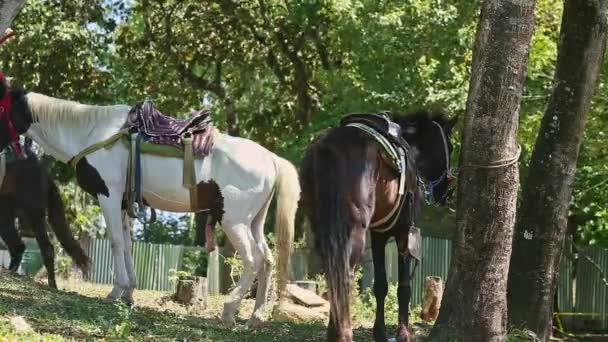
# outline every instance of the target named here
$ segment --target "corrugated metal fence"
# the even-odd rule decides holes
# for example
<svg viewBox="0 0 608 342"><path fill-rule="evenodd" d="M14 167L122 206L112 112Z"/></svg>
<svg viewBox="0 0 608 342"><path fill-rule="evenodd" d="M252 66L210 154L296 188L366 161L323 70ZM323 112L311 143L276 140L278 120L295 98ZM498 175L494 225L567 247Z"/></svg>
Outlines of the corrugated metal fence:
<svg viewBox="0 0 608 342"><path fill-rule="evenodd" d="M595 247L575 248L571 242L567 242L562 261L558 291L558 307L561 312L571 312L593 314L584 316L580 320L592 318L602 326L597 328L608 330L608 250ZM170 280L172 272L181 268L184 251L198 248L190 247L133 242L133 254L139 289L163 291L173 291L175 284ZM451 240L431 237L422 237L422 252L423 258L414 276L412 304L417 305L422 301L424 280L428 276L440 276L445 281L449 269L451 252ZM111 284L113 279L113 264L109 240L93 238L86 249L93 262L93 266L89 281L104 284ZM219 293L223 259L216 249L209 257L208 279L210 294ZM292 258L291 277L295 280L303 280L308 276L309 254L303 250L295 250ZM386 246L386 264L389 281L397 282L397 263L398 253L393 241ZM373 279L373 267L370 249L362 261L364 272L362 282L363 287L371 286Z"/></svg>
<svg viewBox="0 0 608 342"><path fill-rule="evenodd" d="M560 266L560 275L558 290L558 310L563 313L561 320L572 326L590 328L596 330L608 330L608 250L595 247L586 247L575 249L575 245L568 241L565 246L563 257ZM596 325L592 326L595 320Z"/></svg>
<svg viewBox="0 0 608 342"><path fill-rule="evenodd" d="M180 270L184 246L154 244L138 242L133 242L133 260L139 289L163 291L170 291L174 289L174 284L170 280L171 270ZM89 278L90 281L102 284L111 284L113 280L113 260L111 250L110 241L105 239L91 239L86 251L91 258L93 265Z"/></svg>

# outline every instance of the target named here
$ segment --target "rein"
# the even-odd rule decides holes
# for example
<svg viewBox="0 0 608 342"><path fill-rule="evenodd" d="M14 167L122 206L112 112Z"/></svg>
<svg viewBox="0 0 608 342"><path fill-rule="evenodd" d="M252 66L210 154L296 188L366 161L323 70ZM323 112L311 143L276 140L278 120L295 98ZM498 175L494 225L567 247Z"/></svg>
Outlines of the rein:
<svg viewBox="0 0 608 342"><path fill-rule="evenodd" d="M450 167L450 157L448 143L446 135L444 130L440 124L433 120L432 123L438 127L440 131L443 143L444 149L445 161L446 167L444 171L437 179L426 182L420 180L421 183L424 184L426 196L426 202L429 204L435 204L434 197L434 188L442 182L445 177L449 185L456 177L453 173ZM447 191L446 194L447 197Z"/></svg>
<svg viewBox="0 0 608 342"><path fill-rule="evenodd" d="M433 122L440 130L444 145L446 168L444 172L437 179L426 182L419 180L425 186L426 199L427 203L434 204L433 190L445 177L449 184L456 180L460 171L467 169L495 169L507 167L517 163L521 155L521 145L518 144L517 150L514 156L510 158L506 158L490 162L486 165L478 164L467 164L454 168L450 168L449 161L450 159L447 139L443 129L437 122L433 121ZM446 191L446 198L448 195L449 191Z"/></svg>

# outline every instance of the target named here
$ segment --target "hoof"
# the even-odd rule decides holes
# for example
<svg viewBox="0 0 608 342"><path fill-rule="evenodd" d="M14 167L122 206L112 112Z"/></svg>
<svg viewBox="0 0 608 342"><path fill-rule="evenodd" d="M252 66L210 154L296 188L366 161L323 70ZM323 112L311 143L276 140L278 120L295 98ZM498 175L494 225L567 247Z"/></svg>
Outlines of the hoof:
<svg viewBox="0 0 608 342"><path fill-rule="evenodd" d="M236 326L236 322L234 318L235 317L229 317L223 316L222 319L222 325L223 323L224 327L231 328L235 326Z"/></svg>
<svg viewBox="0 0 608 342"><path fill-rule="evenodd" d="M112 303L117 301L118 299L118 298L111 295L109 295L102 299L103 302L108 303Z"/></svg>
<svg viewBox="0 0 608 342"><path fill-rule="evenodd" d="M247 327L250 329L256 329L260 328L265 325L266 322L255 314L253 314L251 318L249 320L247 324Z"/></svg>
<svg viewBox="0 0 608 342"><path fill-rule="evenodd" d="M131 297L123 296L120 298L121 302L122 302L130 308L132 308L134 305L134 299Z"/></svg>

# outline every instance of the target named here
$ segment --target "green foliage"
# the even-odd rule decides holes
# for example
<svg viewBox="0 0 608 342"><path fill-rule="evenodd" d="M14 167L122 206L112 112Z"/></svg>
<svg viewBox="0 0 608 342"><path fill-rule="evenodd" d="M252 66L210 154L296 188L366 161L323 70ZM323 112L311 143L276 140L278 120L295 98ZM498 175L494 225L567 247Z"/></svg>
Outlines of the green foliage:
<svg viewBox="0 0 608 342"><path fill-rule="evenodd" d="M191 225L191 219L190 215L182 215L178 217L165 215L159 215L156 222L147 225L141 229L135 230L135 239L139 241L152 243L163 244L183 245L187 246L192 244L192 239L190 227Z"/></svg>
<svg viewBox="0 0 608 342"><path fill-rule="evenodd" d="M117 313L117 317L115 321L110 321L110 325L107 334L110 339L123 340L133 340L130 337L133 326L131 310L128 306L123 303L115 303Z"/></svg>
<svg viewBox="0 0 608 342"><path fill-rule="evenodd" d="M105 234L105 229L103 229L101 208L97 205L97 201L92 197L79 188L75 182L70 182L59 186L65 208L66 215L67 219L70 224L73 234L79 237L89 236L92 237L103 237Z"/></svg>
<svg viewBox="0 0 608 342"><path fill-rule="evenodd" d="M181 271L185 272L187 275L205 277L207 276L208 258L208 253L204 252L200 250L191 250L187 249L183 254Z"/></svg>
<svg viewBox="0 0 608 342"><path fill-rule="evenodd" d="M408 111L422 107L443 110L453 115L465 109L474 35L478 20L479 1L373 0L283 1L182 1L136 0L125 6L122 1L81 0L53 1L30 0L12 27L20 34L0 49L0 69L30 89L83 102L132 104L150 96L163 111L182 116L192 108L210 105L217 126L256 141L297 164L311 139L348 112L385 110ZM608 157L604 150L608 124L608 97L604 96L608 79L608 61L605 61L581 150L570 212L580 220L577 237L581 243L608 245L608 215L605 204L608 193ZM561 0L538 0L536 6L536 23L521 110L519 141L522 145L521 172L523 182L541 119L550 95L563 5ZM94 222L96 202L89 198L71 217L80 230L99 233ZM63 183L73 180L73 170L50 161L53 175ZM174 230L174 222L152 228ZM73 190L67 202L79 199ZM455 160L460 151L456 142Z"/></svg>

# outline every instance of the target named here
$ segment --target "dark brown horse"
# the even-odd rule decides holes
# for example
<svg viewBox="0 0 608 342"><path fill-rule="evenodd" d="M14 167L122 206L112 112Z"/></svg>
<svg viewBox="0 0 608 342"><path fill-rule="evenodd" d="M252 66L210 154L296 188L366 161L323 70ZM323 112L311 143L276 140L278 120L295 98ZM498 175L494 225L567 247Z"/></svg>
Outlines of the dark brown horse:
<svg viewBox="0 0 608 342"><path fill-rule="evenodd" d="M74 238L67 222L63 203L56 184L51 180L46 171L33 152L26 148L21 152L26 154L26 160L12 157L6 163L4 179L0 186L0 236L8 247L11 258L9 269L14 272L18 269L24 252L25 246L15 226L15 218L19 218L20 226L27 226L31 228L39 245L44 263L47 270L48 283L51 288L57 289L54 267L54 251L47 232L46 217L63 248L81 270L86 273L89 266L89 259L79 244ZM11 153L5 150L6 154Z"/></svg>
<svg viewBox="0 0 608 342"><path fill-rule="evenodd" d="M352 341L352 331L349 307L349 296L355 267L363 254L366 243L366 233L370 225L381 228L382 232L370 228L375 277L373 290L377 303L376 319L373 330L375 341L387 342L387 337L384 318L384 304L388 289L385 265L385 246L390 236L395 238L400 254L398 265L398 278L399 324L397 334L397 341L410 341L410 335L408 318L411 293L411 263L413 256L419 257L415 250L414 238L409 239L409 234L416 231L414 224L424 202L423 189L431 189L431 197L437 202L444 204L449 181L450 157L452 149L449 135L457 119L449 120L445 115L421 112L408 115L398 115L394 121L400 126L391 128L407 141L403 182L387 156L381 143L363 129L344 124L323 132L308 148L301 167L302 204L311 223L316 247L322 259L329 290L331 311L327 337L328 341ZM392 212L396 214L394 224L386 226L376 224ZM401 199L405 202L399 212L394 210ZM398 195L401 186L403 195Z"/></svg>

